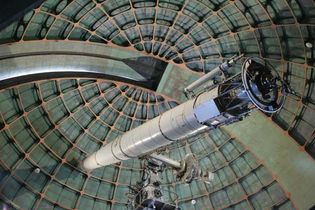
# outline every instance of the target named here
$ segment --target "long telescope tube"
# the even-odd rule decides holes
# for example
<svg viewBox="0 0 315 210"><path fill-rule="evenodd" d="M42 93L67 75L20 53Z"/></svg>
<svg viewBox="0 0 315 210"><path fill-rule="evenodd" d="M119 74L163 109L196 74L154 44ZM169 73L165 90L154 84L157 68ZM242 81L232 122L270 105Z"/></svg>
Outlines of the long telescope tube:
<svg viewBox="0 0 315 210"><path fill-rule="evenodd" d="M192 99L172 109L165 112L161 115L125 133L89 156L82 162L82 168L88 171L104 166L116 163L125 160L145 155L151 153L157 149L179 140L182 140L194 135L207 128L209 128L202 123L212 118L220 115L220 112L214 102L210 93L211 92L207 92L194 99Z"/></svg>
<svg viewBox="0 0 315 210"><path fill-rule="evenodd" d="M214 100L213 94L211 91L202 93L198 97L191 99L184 103L172 109L165 112L159 116L127 132L101 148L87 157L82 163L82 169L89 171L104 166L116 163L125 160L149 154L159 148L180 140L186 139L208 128L208 126L204 125L206 122L217 117L221 114L217 104Z"/></svg>
<svg viewBox="0 0 315 210"><path fill-rule="evenodd" d="M186 102L172 109L165 112L161 115L125 133L89 156L83 161L82 166L84 170L91 170L132 158L136 158L152 152L161 147L172 143L179 140L182 140L194 135L207 128L203 123L221 114L215 103L211 92L205 92L197 97Z"/></svg>

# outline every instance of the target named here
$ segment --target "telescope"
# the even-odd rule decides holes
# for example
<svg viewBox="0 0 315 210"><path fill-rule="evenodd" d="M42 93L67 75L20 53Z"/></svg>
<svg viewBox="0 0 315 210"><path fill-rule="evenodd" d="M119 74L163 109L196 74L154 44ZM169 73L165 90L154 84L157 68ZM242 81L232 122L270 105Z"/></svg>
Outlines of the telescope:
<svg viewBox="0 0 315 210"><path fill-rule="evenodd" d="M243 63L240 72L232 76L229 75L229 70L243 55L232 57L187 87L185 89L185 94L191 96L189 100L173 108L137 127L125 133L114 140L88 156L81 164L84 170L89 171L125 160L140 157L151 154L158 149L165 146L188 138L208 129L213 129L239 121L246 117L253 109L258 109L266 113L274 113L281 109L284 103L286 95L286 85L277 72L267 61L259 58L247 58ZM201 87L202 91L197 93L194 91Z"/></svg>

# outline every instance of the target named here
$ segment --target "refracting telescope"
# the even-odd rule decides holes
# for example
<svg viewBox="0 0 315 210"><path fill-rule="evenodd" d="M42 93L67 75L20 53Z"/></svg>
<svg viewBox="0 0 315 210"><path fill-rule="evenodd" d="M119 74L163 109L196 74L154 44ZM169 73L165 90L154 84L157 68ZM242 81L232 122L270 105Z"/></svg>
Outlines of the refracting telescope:
<svg viewBox="0 0 315 210"><path fill-rule="evenodd" d="M87 157L81 165L83 169L88 171L132 158L136 158L151 154L158 149L172 143L186 139L208 129L214 129L220 126L230 124L241 120L248 115L252 110L257 108L266 113L273 113L278 111L283 106L285 99L287 87L274 68L267 62L259 58L248 58L244 60L240 72L230 77L228 71L243 55L232 57L187 87L184 91L193 98L162 114L131 130L109 143ZM205 85L202 91L197 94L193 93L196 88L201 87Z"/></svg>

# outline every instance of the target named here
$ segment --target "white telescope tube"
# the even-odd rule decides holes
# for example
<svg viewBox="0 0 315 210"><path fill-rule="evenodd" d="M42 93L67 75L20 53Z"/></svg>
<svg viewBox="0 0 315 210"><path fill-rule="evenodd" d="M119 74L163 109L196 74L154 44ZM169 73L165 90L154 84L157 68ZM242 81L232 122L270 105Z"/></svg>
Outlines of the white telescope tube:
<svg viewBox="0 0 315 210"><path fill-rule="evenodd" d="M251 103L263 111L270 113L276 112L283 106L284 100L283 94L277 94L279 89L284 92L283 83L274 69L263 62L256 62L254 59L250 58L245 61L242 68L242 72L224 81L214 89L201 93L195 98L191 99L184 103L141 125L138 127L125 133L121 136L103 147L86 158L82 164L82 168L88 171L125 160L150 154L159 148L180 140L186 139L208 128L215 128L219 126L233 123L242 119L247 116L250 111L255 108ZM241 55L221 65L227 65L229 66L242 56ZM254 79L247 75L255 75ZM269 95L270 100L267 100Z"/></svg>
<svg viewBox="0 0 315 210"><path fill-rule="evenodd" d="M202 130L209 128L204 124L215 126L221 122L223 122L229 118L229 116L220 116L221 114L217 104L214 100L218 95L218 88L205 92L197 97L186 102L141 125L138 127L125 133L120 137L111 142L89 156L83 161L82 166L83 169L88 171L125 160L138 157L152 152L159 148L180 140L187 138L198 133ZM240 59L243 55L233 57L216 68L186 88L185 91L191 91L222 72L226 72L236 61Z"/></svg>
<svg viewBox="0 0 315 210"><path fill-rule="evenodd" d="M89 156L83 161L82 166L83 169L89 171L104 166L116 163L125 160L138 157L152 152L161 147L172 143L175 141L184 139L196 134L202 130L208 128L203 123L220 115L218 108L213 99L213 92L205 92L197 97L186 102L141 125L138 127L125 133L120 137L114 140Z"/></svg>

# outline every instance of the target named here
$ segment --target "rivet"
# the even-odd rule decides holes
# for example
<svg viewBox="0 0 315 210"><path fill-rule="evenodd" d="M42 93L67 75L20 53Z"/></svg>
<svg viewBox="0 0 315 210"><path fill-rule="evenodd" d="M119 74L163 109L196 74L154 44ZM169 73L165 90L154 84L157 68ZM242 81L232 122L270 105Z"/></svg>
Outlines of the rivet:
<svg viewBox="0 0 315 210"><path fill-rule="evenodd" d="M40 168L36 168L34 171L34 173L39 174L41 172Z"/></svg>
<svg viewBox="0 0 315 210"><path fill-rule="evenodd" d="M313 44L311 42L307 42L306 41L305 46L310 49L313 48Z"/></svg>

